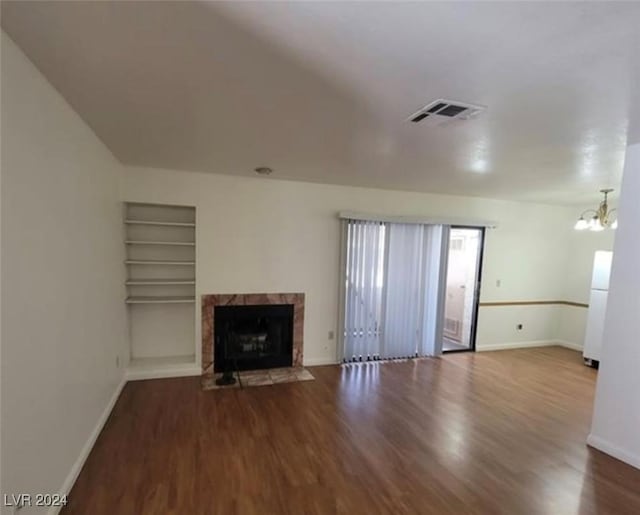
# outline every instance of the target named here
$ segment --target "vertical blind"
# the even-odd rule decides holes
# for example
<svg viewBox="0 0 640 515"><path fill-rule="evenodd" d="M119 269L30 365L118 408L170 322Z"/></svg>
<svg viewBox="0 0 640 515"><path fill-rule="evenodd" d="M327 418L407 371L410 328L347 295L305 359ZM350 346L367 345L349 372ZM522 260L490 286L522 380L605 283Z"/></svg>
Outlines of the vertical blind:
<svg viewBox="0 0 640 515"><path fill-rule="evenodd" d="M344 357L349 360L356 356L366 356L368 360L378 358L381 354L381 332L383 288L386 240L386 227L383 223L364 221L348 221L347 226L347 243L345 301Z"/></svg>
<svg viewBox="0 0 640 515"><path fill-rule="evenodd" d="M442 283L446 267L443 252L448 227L440 225L411 224L353 220L346 220L345 225L344 300L343 355L344 361L360 361L434 355L439 354L442 312Z"/></svg>

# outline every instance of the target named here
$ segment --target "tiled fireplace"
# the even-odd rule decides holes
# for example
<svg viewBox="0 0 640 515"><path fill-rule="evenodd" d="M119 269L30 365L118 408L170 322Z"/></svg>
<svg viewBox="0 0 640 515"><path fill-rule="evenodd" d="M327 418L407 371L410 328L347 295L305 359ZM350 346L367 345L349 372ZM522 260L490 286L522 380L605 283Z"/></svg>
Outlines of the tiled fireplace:
<svg viewBox="0 0 640 515"><path fill-rule="evenodd" d="M233 332L235 348L242 355L243 348L247 347L249 359L241 360L241 367L245 369L290 366L294 368L302 368L303 357L304 293L273 293L255 294L211 294L202 296L202 386L207 389L213 384L215 374L223 369L225 359L229 332ZM220 325L216 332L216 324Z"/></svg>

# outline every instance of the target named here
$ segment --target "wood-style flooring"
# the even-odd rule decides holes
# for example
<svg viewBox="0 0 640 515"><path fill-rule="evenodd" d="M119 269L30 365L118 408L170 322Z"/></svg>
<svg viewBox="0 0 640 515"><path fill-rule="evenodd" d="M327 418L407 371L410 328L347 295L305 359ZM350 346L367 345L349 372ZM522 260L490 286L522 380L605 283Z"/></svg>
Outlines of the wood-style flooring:
<svg viewBox="0 0 640 515"><path fill-rule="evenodd" d="M64 514L102 515L189 514L512 514L640 514L640 471L584 445L590 426L596 371L583 366L579 353L558 347L491 352L450 354L442 358L393 363L311 368L315 381L233 390L201 391L198 377L128 382L74 487Z"/></svg>

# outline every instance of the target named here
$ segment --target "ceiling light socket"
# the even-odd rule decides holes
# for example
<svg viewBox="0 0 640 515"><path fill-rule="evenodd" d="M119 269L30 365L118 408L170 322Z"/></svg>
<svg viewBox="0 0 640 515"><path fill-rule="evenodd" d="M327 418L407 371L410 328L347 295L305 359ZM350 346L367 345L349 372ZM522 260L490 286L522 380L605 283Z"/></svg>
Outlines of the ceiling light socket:
<svg viewBox="0 0 640 515"><path fill-rule="evenodd" d="M273 169L272 169L268 167L258 167L254 169L255 172L260 175L270 175L272 172L273 174Z"/></svg>

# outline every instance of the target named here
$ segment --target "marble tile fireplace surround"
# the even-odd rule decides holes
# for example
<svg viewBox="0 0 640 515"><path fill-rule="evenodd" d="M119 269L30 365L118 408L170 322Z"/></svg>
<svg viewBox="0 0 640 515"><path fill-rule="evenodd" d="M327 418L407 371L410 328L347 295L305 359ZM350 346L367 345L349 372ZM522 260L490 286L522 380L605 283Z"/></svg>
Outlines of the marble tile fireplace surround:
<svg viewBox="0 0 640 515"><path fill-rule="evenodd" d="M303 337L304 315L304 293L252 293L248 294L210 294L202 295L202 365L201 384L204 389L210 389L215 380L214 361L214 347L215 321L214 311L216 306L239 306L280 305L287 304L293 306L292 369L302 369L303 363Z"/></svg>

